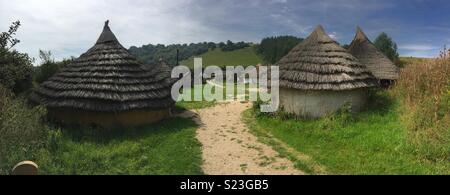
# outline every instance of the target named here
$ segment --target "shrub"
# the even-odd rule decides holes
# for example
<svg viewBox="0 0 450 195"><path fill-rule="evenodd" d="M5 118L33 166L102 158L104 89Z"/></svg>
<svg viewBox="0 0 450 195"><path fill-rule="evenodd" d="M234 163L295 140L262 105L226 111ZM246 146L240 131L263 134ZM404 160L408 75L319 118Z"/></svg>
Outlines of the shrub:
<svg viewBox="0 0 450 195"><path fill-rule="evenodd" d="M41 123L41 118L45 113L45 109L41 107L37 107L30 109L25 105L25 101L21 98L14 98L7 88L0 86L0 164L0 174L8 174L11 168L17 163L24 160L33 160L38 150L44 147L47 141L47 127Z"/></svg>
<svg viewBox="0 0 450 195"><path fill-rule="evenodd" d="M14 38L14 36L18 29L20 25L19 21L12 23L8 32L4 32L0 33L0 84L17 94L27 90L32 87L32 59L28 55L24 53L20 53L14 49L11 49L20 41Z"/></svg>
<svg viewBox="0 0 450 195"><path fill-rule="evenodd" d="M40 66L35 67L35 71L33 76L35 81L40 84L41 83L47 80L52 76L57 73L60 69L71 63L75 58L73 57L67 59L65 58L61 61L59 61L55 62L50 51L47 51L39 50L39 56L41 60L42 61Z"/></svg>
<svg viewBox="0 0 450 195"><path fill-rule="evenodd" d="M407 66L401 71L399 80L393 90L394 95L400 97L403 110L405 110L403 114L403 120L407 126L409 140L415 151L425 159L433 161L446 161L450 160L450 105L449 101L450 97L450 50L442 52L439 58L423 63L414 63Z"/></svg>

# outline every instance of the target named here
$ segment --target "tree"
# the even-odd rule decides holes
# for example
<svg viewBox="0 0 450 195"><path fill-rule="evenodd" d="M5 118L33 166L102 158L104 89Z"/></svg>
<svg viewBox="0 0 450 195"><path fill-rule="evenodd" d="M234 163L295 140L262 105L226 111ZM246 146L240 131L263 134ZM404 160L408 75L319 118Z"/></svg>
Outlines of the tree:
<svg viewBox="0 0 450 195"><path fill-rule="evenodd" d="M262 39L261 43L257 46L257 53L261 55L262 56L265 63L274 64L277 62L289 52L289 51L303 40L302 38L298 38L293 36L279 36L277 37L269 37Z"/></svg>
<svg viewBox="0 0 450 195"><path fill-rule="evenodd" d="M45 81L52 76L57 72L58 72L61 67L69 62L71 60L64 60L61 62L55 62L53 58L52 57L51 51L47 51L39 50L39 56L41 60L41 65L36 68L36 71L34 75L34 79L37 83L41 83Z"/></svg>
<svg viewBox="0 0 450 195"><path fill-rule="evenodd" d="M399 57L399 55L397 51L397 45L386 33L382 32L375 40L374 45L383 53L392 61L394 62L398 61Z"/></svg>
<svg viewBox="0 0 450 195"><path fill-rule="evenodd" d="M345 44L341 46L345 49L349 49L350 45L349 44Z"/></svg>
<svg viewBox="0 0 450 195"><path fill-rule="evenodd" d="M20 26L20 21L17 21L12 23L12 24L7 32L2 32L0 35L0 84L16 93L16 94L27 90L32 87L32 59L25 53L20 53L16 50L12 48L21 41L14 37L17 31Z"/></svg>

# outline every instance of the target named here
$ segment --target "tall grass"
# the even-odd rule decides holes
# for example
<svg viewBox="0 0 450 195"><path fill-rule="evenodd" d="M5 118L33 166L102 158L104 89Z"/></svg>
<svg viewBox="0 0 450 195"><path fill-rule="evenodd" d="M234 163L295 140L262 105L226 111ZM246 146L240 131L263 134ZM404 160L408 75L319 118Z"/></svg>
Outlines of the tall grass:
<svg viewBox="0 0 450 195"><path fill-rule="evenodd" d="M450 161L450 64L450 50L443 50L438 58L424 62L419 62L408 65L401 70L400 77L392 91L394 95L398 96L402 104L402 119L407 128L408 140L415 150L424 160L437 161Z"/></svg>
<svg viewBox="0 0 450 195"><path fill-rule="evenodd" d="M45 147L47 142L47 125L42 124L41 119L45 114L45 109L41 107L29 108L25 105L25 101L20 97L14 97L14 95L6 89L0 86L0 174L8 174L11 168L17 163L24 160L29 160L35 158L37 151Z"/></svg>

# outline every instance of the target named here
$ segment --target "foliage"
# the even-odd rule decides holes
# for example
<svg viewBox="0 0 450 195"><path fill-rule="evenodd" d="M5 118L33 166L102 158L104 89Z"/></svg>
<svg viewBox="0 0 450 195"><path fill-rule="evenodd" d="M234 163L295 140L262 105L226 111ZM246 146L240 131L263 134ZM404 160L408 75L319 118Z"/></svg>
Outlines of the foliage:
<svg viewBox="0 0 450 195"><path fill-rule="evenodd" d="M407 127L410 144L415 147L415 151L426 160L448 162L450 159L450 83L450 51L444 50L437 59L414 63L407 66L401 70L400 76L395 87L394 86L393 92L401 101L404 112L402 116L403 121Z"/></svg>
<svg viewBox="0 0 450 195"><path fill-rule="evenodd" d="M219 44L219 48L223 50L221 51L232 51L245 48L250 46L250 44L248 43L243 42L241 41L242 42L233 43L233 42L229 40L225 43L227 44Z"/></svg>
<svg viewBox="0 0 450 195"><path fill-rule="evenodd" d="M17 21L12 24L7 32L2 32L0 35L0 84L17 94L21 92L25 91L31 88L32 78L31 71L32 73L32 59L28 55L24 53L20 53L16 50L12 48L21 41L17 40L14 36L20 26L20 22Z"/></svg>
<svg viewBox="0 0 450 195"><path fill-rule="evenodd" d="M382 32L375 40L374 45L392 61L395 62L397 62L399 58L399 55L397 51L397 44L393 41L391 37L389 37L386 33Z"/></svg>
<svg viewBox="0 0 450 195"><path fill-rule="evenodd" d="M51 52L49 51L44 51L40 50L39 53L41 54L39 54L41 61L42 61L40 66L36 67L35 68L34 79L37 83L41 83L45 81L56 73L63 67L72 62L73 58L69 59L63 59L62 61L56 62L54 60L51 56Z"/></svg>
<svg viewBox="0 0 450 195"><path fill-rule="evenodd" d="M280 36L276 37L269 37L262 39L261 43L257 46L257 53L261 55L265 63L274 64L277 62L284 56L294 47L303 40L302 38L298 38L293 36Z"/></svg>

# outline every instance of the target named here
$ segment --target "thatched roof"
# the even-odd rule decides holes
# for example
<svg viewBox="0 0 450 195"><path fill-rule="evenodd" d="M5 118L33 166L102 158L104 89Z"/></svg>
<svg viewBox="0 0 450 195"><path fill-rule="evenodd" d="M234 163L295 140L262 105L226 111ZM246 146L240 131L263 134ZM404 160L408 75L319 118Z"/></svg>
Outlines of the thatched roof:
<svg viewBox="0 0 450 195"><path fill-rule="evenodd" d="M357 27L357 31L354 39L351 44L349 48L349 52L354 56L360 60L360 62L364 64L371 71L374 76L378 79L396 80L399 75L399 68L388 58L374 46L364 33L360 27Z"/></svg>
<svg viewBox="0 0 450 195"><path fill-rule="evenodd" d="M90 111L117 112L135 109L156 109L165 108L171 106L174 102L171 97L171 86L173 82L168 71L168 66L164 64L158 64L147 67L143 65L122 46L111 31L107 21L100 36L95 45L56 74L40 85L40 87L32 94L30 99L35 102L41 103L48 107L55 108L59 108L78 109Z"/></svg>
<svg viewBox="0 0 450 195"><path fill-rule="evenodd" d="M371 74L360 62L326 34L321 26L318 26L311 35L296 46L285 56L278 62L280 73L280 85L281 87L305 90L349 90L359 88L370 87L376 85L375 80Z"/></svg>

